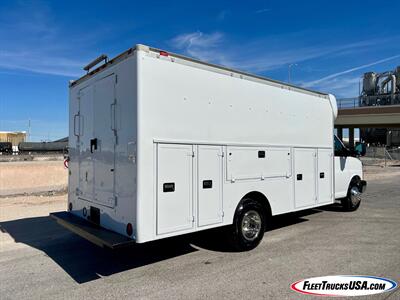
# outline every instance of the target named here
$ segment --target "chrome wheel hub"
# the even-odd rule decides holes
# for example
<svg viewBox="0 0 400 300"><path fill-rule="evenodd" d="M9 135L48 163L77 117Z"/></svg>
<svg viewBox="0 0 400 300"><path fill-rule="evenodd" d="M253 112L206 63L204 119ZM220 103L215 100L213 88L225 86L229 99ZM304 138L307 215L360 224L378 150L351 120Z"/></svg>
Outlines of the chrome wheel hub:
<svg viewBox="0 0 400 300"><path fill-rule="evenodd" d="M358 187L355 186L351 188L350 193L350 199L353 205L354 206L358 205L358 204L361 200L361 194L358 188Z"/></svg>
<svg viewBox="0 0 400 300"><path fill-rule="evenodd" d="M258 212L253 210L249 210L251 211L246 212L242 219L241 228L243 236L246 240L251 241L255 240L258 236L262 228L261 227L262 223L261 218Z"/></svg>

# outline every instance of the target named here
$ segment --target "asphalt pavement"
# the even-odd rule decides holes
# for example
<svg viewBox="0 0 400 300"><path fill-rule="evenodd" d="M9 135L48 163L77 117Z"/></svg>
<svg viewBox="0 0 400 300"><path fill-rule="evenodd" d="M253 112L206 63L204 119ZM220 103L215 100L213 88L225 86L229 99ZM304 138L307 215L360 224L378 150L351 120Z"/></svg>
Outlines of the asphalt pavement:
<svg viewBox="0 0 400 300"><path fill-rule="evenodd" d="M312 297L298 294L290 290L290 284L300 279L318 276L345 274L382 276L400 282L400 177L398 172L368 182L368 190L359 209L355 212L344 212L335 205L272 218L272 228L267 231L261 244L253 251L241 253L232 252L223 241L221 230L208 231L181 237L167 239L113 252L96 246L62 228L47 215L49 211L65 207L66 196L41 197L39 202L22 198L0 199L0 299L111 299L130 299L135 298L152 299L295 299ZM400 290L371 297L369 299L400 299ZM32 208L34 213L28 212Z"/></svg>

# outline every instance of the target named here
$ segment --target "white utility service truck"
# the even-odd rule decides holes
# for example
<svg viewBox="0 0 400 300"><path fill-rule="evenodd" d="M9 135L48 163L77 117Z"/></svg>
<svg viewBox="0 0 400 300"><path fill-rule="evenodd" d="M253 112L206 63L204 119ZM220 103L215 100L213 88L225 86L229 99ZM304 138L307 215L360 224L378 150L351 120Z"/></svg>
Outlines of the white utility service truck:
<svg viewBox="0 0 400 300"><path fill-rule="evenodd" d="M68 211L51 214L59 223L80 235L99 245L114 248L132 243L142 243L168 237L229 225L233 243L240 250L248 250L257 246L263 237L266 223L272 216L334 203L337 198L347 210L357 210L366 184L363 180L362 165L358 159L350 156L339 140L334 141L334 122L337 112L335 96L313 91L142 45L137 45L109 61L104 54L84 68L89 73L70 84L69 119L69 168ZM89 70L104 60L103 64L93 70Z"/></svg>

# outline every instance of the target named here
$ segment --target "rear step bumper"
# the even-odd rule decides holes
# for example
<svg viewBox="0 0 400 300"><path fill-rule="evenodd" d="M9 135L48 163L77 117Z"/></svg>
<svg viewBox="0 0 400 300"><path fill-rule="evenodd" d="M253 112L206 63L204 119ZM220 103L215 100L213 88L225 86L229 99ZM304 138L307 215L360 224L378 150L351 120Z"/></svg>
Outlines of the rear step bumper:
<svg viewBox="0 0 400 300"><path fill-rule="evenodd" d="M68 212L63 211L63 212L50 213L50 216L54 219L61 225L71 231L95 244L101 247L107 247L113 249L124 247L130 245L135 244L134 240L117 233L111 231L100 227L93 224Z"/></svg>

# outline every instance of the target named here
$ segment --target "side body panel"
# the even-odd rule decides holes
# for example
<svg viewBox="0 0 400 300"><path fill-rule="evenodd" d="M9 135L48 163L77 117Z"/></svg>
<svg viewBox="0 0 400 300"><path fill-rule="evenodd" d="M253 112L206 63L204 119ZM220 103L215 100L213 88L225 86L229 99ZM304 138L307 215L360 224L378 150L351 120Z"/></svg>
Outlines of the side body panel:
<svg viewBox="0 0 400 300"><path fill-rule="evenodd" d="M274 215L318 206L317 193L317 156L314 163L314 202L304 202L300 208L295 205L294 165L295 161L294 149L309 148L316 154L319 149L333 152L333 113L328 99L248 80L232 74L232 76L210 71L205 68L188 66L178 58L165 57L154 53L140 50L137 54L138 76L138 169L137 212L136 216L138 232L137 243L214 227L232 223L234 213L239 202L247 193L255 191L264 194L268 200ZM158 193L163 187L157 181L157 150L160 144L170 144L192 145L194 150L193 167L193 227L172 232L160 231L157 224L158 214ZM202 190L203 182L208 174L203 176L203 170L209 170L213 174L218 172L214 164L202 166L202 146L222 148L223 155L222 164L222 189L219 198L215 190L210 197L210 202L201 202L202 193L211 192ZM202 217L202 208L208 217ZM218 208L222 206L222 213L218 214ZM318 124L317 131L314 124Z"/></svg>

